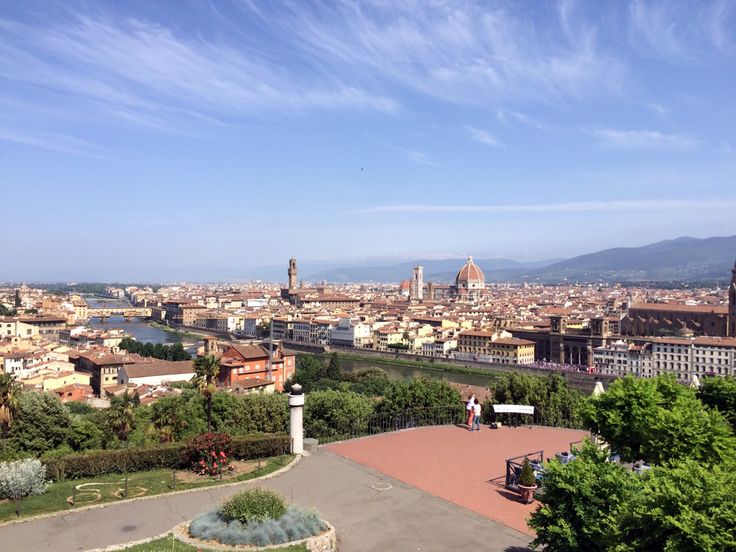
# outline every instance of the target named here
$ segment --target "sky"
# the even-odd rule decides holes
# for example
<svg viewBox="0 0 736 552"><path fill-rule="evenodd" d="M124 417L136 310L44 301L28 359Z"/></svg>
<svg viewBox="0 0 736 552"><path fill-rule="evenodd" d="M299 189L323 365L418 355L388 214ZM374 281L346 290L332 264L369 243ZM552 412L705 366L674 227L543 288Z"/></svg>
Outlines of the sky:
<svg viewBox="0 0 736 552"><path fill-rule="evenodd" d="M511 258L523 261L568 257L616 246L636 246L685 235L700 237L736 234L736 3L728 1L497 2L402 0L260 2L256 0L64 2L0 2L0 195L4 225L0 242L0 280L216 279L233 274L247 278L263 265L286 264L288 258L345 262L474 256Z"/></svg>

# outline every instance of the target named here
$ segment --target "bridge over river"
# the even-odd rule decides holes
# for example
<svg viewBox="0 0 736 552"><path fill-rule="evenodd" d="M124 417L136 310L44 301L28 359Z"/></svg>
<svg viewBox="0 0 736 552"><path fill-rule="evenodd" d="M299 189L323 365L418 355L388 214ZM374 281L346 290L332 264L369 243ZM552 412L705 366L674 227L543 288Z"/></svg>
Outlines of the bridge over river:
<svg viewBox="0 0 736 552"><path fill-rule="evenodd" d="M87 311L87 315L89 319L98 318L103 321L114 316L120 316L127 320L134 318L151 318L151 308L116 306L109 307L89 308Z"/></svg>

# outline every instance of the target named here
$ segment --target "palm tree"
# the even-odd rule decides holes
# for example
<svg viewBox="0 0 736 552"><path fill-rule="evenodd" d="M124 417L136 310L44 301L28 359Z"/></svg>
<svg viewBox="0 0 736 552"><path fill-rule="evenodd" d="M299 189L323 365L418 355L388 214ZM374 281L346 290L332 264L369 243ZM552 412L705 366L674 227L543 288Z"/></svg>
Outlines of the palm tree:
<svg viewBox="0 0 736 552"><path fill-rule="evenodd" d="M2 429L1 435L3 439L7 438L11 425L19 407L19 394L22 386L16 381L13 375L2 373L0 376L0 422Z"/></svg>
<svg viewBox="0 0 736 552"><path fill-rule="evenodd" d="M205 355L197 358L194 362L195 375L191 381L207 399L207 414L208 432L212 432L212 418L211 414L212 408L212 396L217 388L214 382L220 371L220 366L219 359L213 355Z"/></svg>
<svg viewBox="0 0 736 552"><path fill-rule="evenodd" d="M185 419L181 408L180 397L176 396L170 396L161 398L152 405L152 423L159 433L159 438L161 442L172 442L175 436L188 425Z"/></svg>
<svg viewBox="0 0 736 552"><path fill-rule="evenodd" d="M122 397L112 397L111 401L111 405L108 411L108 422L110 426L119 438L124 441L127 439L128 434L132 431L135 419L134 414L134 402L126 390Z"/></svg>

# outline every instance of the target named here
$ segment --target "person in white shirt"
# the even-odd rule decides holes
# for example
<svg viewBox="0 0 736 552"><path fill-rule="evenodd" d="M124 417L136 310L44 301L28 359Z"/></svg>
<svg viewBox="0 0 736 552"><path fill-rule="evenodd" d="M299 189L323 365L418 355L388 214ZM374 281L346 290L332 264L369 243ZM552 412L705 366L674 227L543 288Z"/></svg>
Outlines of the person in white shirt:
<svg viewBox="0 0 736 552"><path fill-rule="evenodd" d="M479 400L475 397L473 407L474 415L472 423L471 430L472 432L477 426L477 431L480 431L481 411L481 406Z"/></svg>
<svg viewBox="0 0 736 552"><path fill-rule="evenodd" d="M467 419L467 423L468 429L472 431L472 426L474 415L475 394L471 394L466 405Z"/></svg>

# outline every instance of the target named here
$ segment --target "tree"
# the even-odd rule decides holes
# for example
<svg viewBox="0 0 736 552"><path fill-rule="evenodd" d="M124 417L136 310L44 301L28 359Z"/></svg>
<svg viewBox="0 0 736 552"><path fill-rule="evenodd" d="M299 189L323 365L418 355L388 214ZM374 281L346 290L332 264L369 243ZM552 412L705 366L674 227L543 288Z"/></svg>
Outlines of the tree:
<svg viewBox="0 0 736 552"><path fill-rule="evenodd" d="M11 309L0 303L0 316L14 316L18 313L15 309Z"/></svg>
<svg viewBox="0 0 736 552"><path fill-rule="evenodd" d="M368 428L370 418L374 411L373 403L370 398L348 391L325 390L323 391L314 391L306 396L304 416L304 423L306 434L311 437L316 437L323 441L327 441L364 434Z"/></svg>
<svg viewBox="0 0 736 552"><path fill-rule="evenodd" d="M730 423L736 429L736 377L730 376L728 377L718 377L706 378L703 382L697 394L698 398L705 404L718 410Z"/></svg>
<svg viewBox="0 0 736 552"><path fill-rule="evenodd" d="M552 374L547 377L538 376L516 372L503 374L498 381L490 386L494 403L521 404L535 406L535 420L538 424L560 427L580 427L582 422L579 413L579 406L583 397L578 392L569 388L565 379L560 374Z"/></svg>
<svg viewBox="0 0 736 552"><path fill-rule="evenodd" d="M63 444L67 439L71 421L69 413L57 395L50 393L25 392L19 395L17 414L8 436L8 441L14 450L33 454L39 456L44 453L54 450Z"/></svg>
<svg viewBox="0 0 736 552"><path fill-rule="evenodd" d="M18 398L21 388L20 384L16 381L13 375L2 373L0 376L0 419L1 435L3 439L7 439L10 427L17 412L19 407Z"/></svg>
<svg viewBox="0 0 736 552"><path fill-rule="evenodd" d="M132 398L127 391L120 397L113 396L111 400L111 405L108 411L108 422L110 427L118 438L122 441L126 441L131 431L133 430L135 418L134 413L134 406Z"/></svg>
<svg viewBox="0 0 736 552"><path fill-rule="evenodd" d="M539 499L543 505L531 515L529 524L536 532L537 536L531 546L542 547L548 552L600 552L612 550L622 539L620 521L631 499L640 488L640 481L635 475L620 465L607 461L607 454L587 441L577 453L576 459L564 465L555 459L546 465L543 481L544 492Z"/></svg>
<svg viewBox="0 0 736 552"><path fill-rule="evenodd" d="M311 391L313 384L321 378L325 369L324 364L317 356L306 354L298 356L296 369L295 373L285 387L286 392L290 392L292 385L297 383L301 385L305 393Z"/></svg>
<svg viewBox="0 0 736 552"><path fill-rule="evenodd" d="M176 395L170 395L158 399L151 407L152 412L151 417L152 422L158 433L161 442L171 442L181 437L181 433L188 425L186 420L182 401L180 397Z"/></svg>
<svg viewBox="0 0 736 552"><path fill-rule="evenodd" d="M102 448L104 437L102 430L94 423L90 420L78 415L72 417L69 433L67 437L67 442L71 448L77 451L82 451L92 449L98 449Z"/></svg>
<svg viewBox="0 0 736 552"><path fill-rule="evenodd" d="M377 404L377 410L381 413L399 413L410 410L435 409L458 407L462 405L460 393L453 387L443 380L431 378L415 378L411 380L403 380L391 381L382 400Z"/></svg>
<svg viewBox="0 0 736 552"><path fill-rule="evenodd" d="M602 437L624 461L644 460L651 463L661 463L679 459L690 458L710 463L720 461L731 456L736 448L736 444L729 425L719 413L706 407L697 399L693 390L677 383L674 378L665 376L650 379L636 378L629 376L612 382L606 393L586 401L583 411L586 428Z"/></svg>
<svg viewBox="0 0 736 552"><path fill-rule="evenodd" d="M688 552L736 550L736 463L708 465L692 460L684 460L672 466L655 468L645 473L642 490L633 497L622 518L622 532L626 540L620 545L619 550L645 551L658 550Z"/></svg>
<svg viewBox="0 0 736 552"><path fill-rule="evenodd" d="M336 380L340 381L342 372L339 361L337 353L333 352L330 356L329 362L323 374L324 378Z"/></svg>
<svg viewBox="0 0 736 552"><path fill-rule="evenodd" d="M219 374L220 368L219 359L212 355L205 355L197 358L194 362L195 375L191 381L199 390L206 399L207 403L207 422L208 432L212 432L212 396L215 392L216 388L214 381Z"/></svg>

